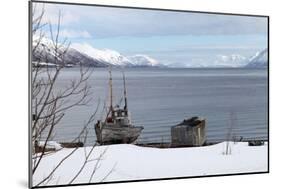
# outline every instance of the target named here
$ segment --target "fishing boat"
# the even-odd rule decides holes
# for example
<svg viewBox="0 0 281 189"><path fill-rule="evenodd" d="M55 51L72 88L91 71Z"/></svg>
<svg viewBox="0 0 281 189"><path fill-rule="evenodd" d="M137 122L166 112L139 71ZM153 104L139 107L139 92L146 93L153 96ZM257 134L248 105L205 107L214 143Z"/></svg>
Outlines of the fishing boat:
<svg viewBox="0 0 281 189"><path fill-rule="evenodd" d="M125 79L125 74L123 73L124 96L124 107L120 109L119 105L115 106L113 106L113 98L112 83L112 79L111 68L109 71L109 78L110 100L110 104L106 115L105 120L98 120L96 124L95 125L95 131L97 139L97 142L102 145L105 144L120 144L124 143L129 144L135 142L140 135L143 128L142 126L134 126L131 122L128 109L127 98L126 84Z"/></svg>

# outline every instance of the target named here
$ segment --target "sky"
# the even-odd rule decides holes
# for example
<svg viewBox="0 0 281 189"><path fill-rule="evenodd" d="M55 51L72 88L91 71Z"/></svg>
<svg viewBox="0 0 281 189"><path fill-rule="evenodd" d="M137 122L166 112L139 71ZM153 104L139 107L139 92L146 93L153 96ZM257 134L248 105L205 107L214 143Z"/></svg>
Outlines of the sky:
<svg viewBox="0 0 281 189"><path fill-rule="evenodd" d="M166 65L181 66L197 66L204 65L210 66L228 64L239 64L255 54L257 51L261 51L267 47L267 18L259 17L225 15L167 11L134 9L70 5L54 4L44 4L45 13L44 16L44 21L56 25L59 12L62 14L61 29L61 37L65 37L73 44L77 46L84 45L99 49L111 49L117 51L126 56L131 56L137 54L144 54L149 56ZM34 3L36 12L40 12L43 3Z"/></svg>

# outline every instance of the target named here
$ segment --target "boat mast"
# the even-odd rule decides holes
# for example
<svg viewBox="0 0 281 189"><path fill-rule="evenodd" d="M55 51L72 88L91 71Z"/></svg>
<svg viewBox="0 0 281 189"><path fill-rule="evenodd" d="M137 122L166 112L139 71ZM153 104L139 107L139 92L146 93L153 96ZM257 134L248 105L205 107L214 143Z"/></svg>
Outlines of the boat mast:
<svg viewBox="0 0 281 189"><path fill-rule="evenodd" d="M126 89L125 76L124 71L123 74L123 78L124 92L124 98L125 104L124 109L127 115L127 109L128 111L127 106L127 94Z"/></svg>
<svg viewBox="0 0 281 189"><path fill-rule="evenodd" d="M109 73L110 77L109 80L110 94L110 110L112 114L113 112L113 99L112 84L112 78L111 67L110 65Z"/></svg>

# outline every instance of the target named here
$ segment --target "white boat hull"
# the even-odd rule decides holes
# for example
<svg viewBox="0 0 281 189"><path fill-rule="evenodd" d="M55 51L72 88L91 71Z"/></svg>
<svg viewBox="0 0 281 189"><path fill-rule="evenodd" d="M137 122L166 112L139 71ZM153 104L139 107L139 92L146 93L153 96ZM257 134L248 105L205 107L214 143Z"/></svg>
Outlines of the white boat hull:
<svg viewBox="0 0 281 189"><path fill-rule="evenodd" d="M98 127L98 125L95 129L97 138L97 142L100 144L117 144L124 143L129 144L135 142L141 133L141 132L143 129L143 127L127 126L111 126L103 125L102 127Z"/></svg>

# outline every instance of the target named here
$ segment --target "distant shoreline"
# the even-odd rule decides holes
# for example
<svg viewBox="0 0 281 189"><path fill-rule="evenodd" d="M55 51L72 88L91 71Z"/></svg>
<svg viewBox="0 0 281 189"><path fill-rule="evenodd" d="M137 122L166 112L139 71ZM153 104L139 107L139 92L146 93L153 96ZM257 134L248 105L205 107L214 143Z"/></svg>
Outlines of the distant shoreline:
<svg viewBox="0 0 281 189"><path fill-rule="evenodd" d="M223 70L227 69L240 70L267 70L268 68L269 67L264 67L260 68L260 67L255 68L247 67L112 67L112 69L129 69L136 70L140 69L155 70L164 70L162 69L169 70L167 69L176 70L182 69L195 70ZM88 66L84 66L84 67L96 69L107 69L110 67L102 67ZM49 68L54 68L57 66L36 66L34 67ZM67 66L63 68L71 69L74 68L79 68L79 66Z"/></svg>

